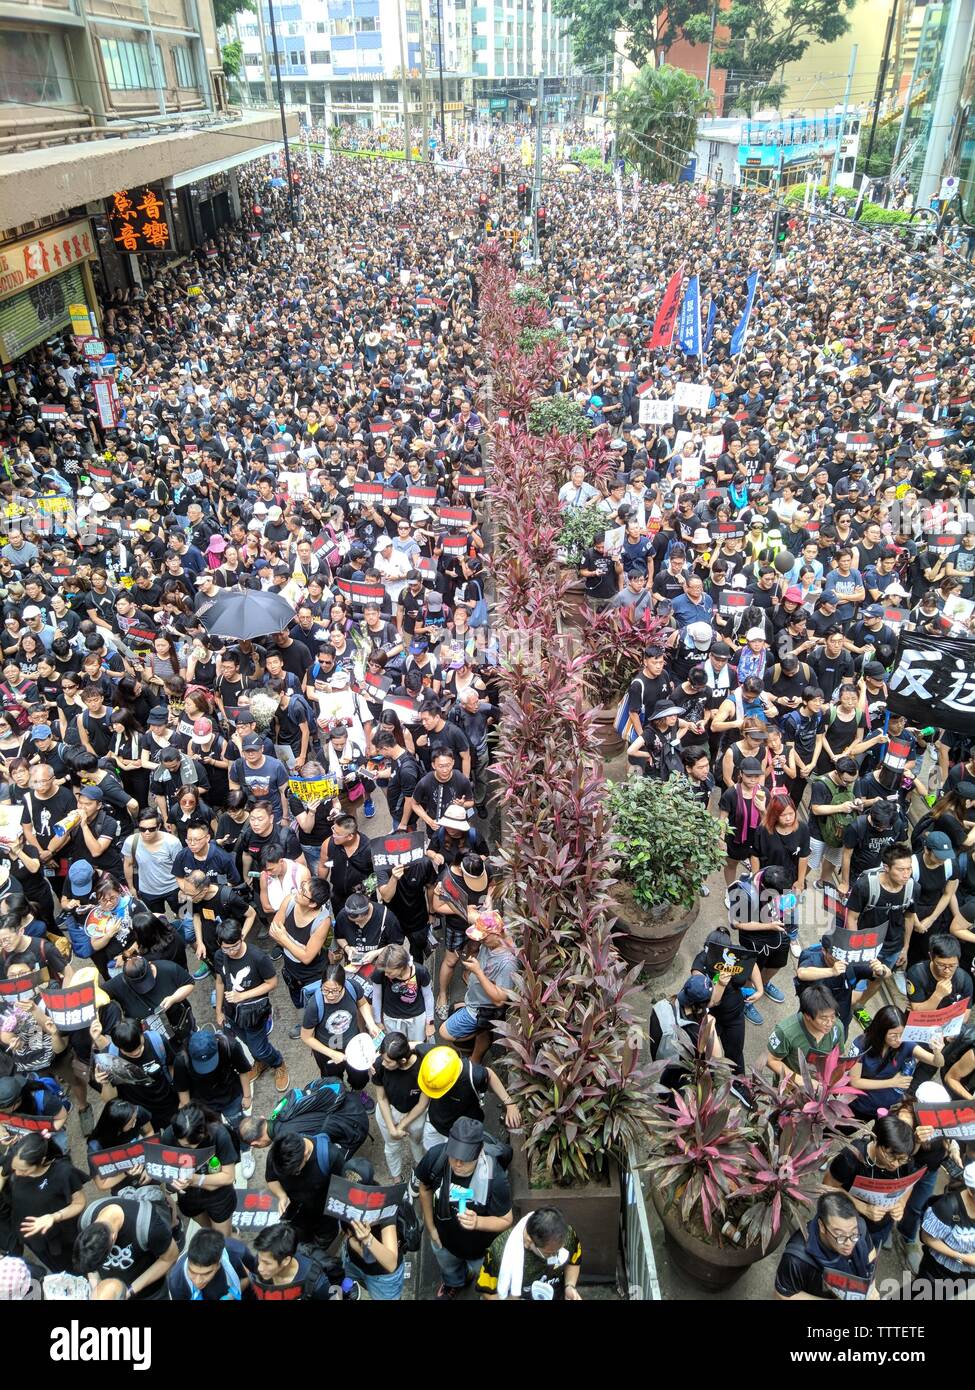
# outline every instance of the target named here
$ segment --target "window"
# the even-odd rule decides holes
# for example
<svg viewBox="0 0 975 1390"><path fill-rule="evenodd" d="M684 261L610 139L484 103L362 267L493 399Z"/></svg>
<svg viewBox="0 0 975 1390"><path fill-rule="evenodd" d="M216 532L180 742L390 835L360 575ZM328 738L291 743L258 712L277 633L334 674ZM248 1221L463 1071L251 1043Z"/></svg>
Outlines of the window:
<svg viewBox="0 0 975 1390"><path fill-rule="evenodd" d="M351 21L344 19L336 19L332 21L332 33L336 36L347 36L353 34L353 29Z"/></svg>
<svg viewBox="0 0 975 1390"><path fill-rule="evenodd" d="M373 18L357 18L355 22L355 27L358 32L374 32L378 30L379 26L377 19Z"/></svg>
<svg viewBox="0 0 975 1390"><path fill-rule="evenodd" d="M325 22L320 21L315 23L315 33L324 34L327 32L327 26Z"/></svg>
<svg viewBox="0 0 975 1390"><path fill-rule="evenodd" d="M411 35L419 35L420 29L420 18L418 12L410 11L407 14L407 33Z"/></svg>
<svg viewBox="0 0 975 1390"><path fill-rule="evenodd" d="M69 76L63 38L58 34L43 33L38 31L2 30L0 34L0 101L10 103L70 104L76 102L74 85Z"/></svg>
<svg viewBox="0 0 975 1390"><path fill-rule="evenodd" d="M197 84L193 76L193 66L188 48L184 44L172 48L172 53L176 79L176 87L181 88L195 88Z"/></svg>
<svg viewBox="0 0 975 1390"><path fill-rule="evenodd" d="M383 82L382 87L381 100L383 103L392 104L397 103L400 99L399 88L397 82Z"/></svg>
<svg viewBox="0 0 975 1390"><path fill-rule="evenodd" d="M326 65L330 63L330 55L328 51L320 50L311 50L309 57L311 65Z"/></svg>
<svg viewBox="0 0 975 1390"><path fill-rule="evenodd" d="M147 43L103 38L99 40L108 85L111 90L146 90L154 87Z"/></svg>

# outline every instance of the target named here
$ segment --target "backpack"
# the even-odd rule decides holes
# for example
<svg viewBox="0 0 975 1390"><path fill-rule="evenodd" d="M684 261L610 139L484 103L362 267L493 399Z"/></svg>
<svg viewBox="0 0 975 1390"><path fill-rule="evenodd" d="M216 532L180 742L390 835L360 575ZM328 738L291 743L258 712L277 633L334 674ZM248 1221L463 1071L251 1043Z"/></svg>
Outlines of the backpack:
<svg viewBox="0 0 975 1390"><path fill-rule="evenodd" d="M629 697L629 687L627 687L617 707L614 719L614 727L616 731L628 744L634 742L637 736L631 722L631 709ZM644 677L637 676L633 680L641 682L641 688L645 696Z"/></svg>
<svg viewBox="0 0 975 1390"><path fill-rule="evenodd" d="M416 1253L421 1247L424 1228L422 1218L418 1212L409 1186L398 1210L396 1221L396 1231L400 1249L407 1253Z"/></svg>
<svg viewBox="0 0 975 1390"><path fill-rule="evenodd" d="M38 1074L31 1074L28 1082L27 1091L32 1092L39 1112L43 1114L43 1095L48 1094L54 1097L58 1102L58 1109L71 1110L71 1101L55 1079Z"/></svg>
<svg viewBox="0 0 975 1390"><path fill-rule="evenodd" d="M164 1039L162 1035L154 1030L150 1029L143 1032L143 1040L150 1050L161 1067L162 1073L171 1087L174 1083L169 1067ZM120 1055L117 1045L111 1042L107 1049L110 1055L116 1056Z"/></svg>
<svg viewBox="0 0 975 1390"><path fill-rule="evenodd" d="M966 1052L975 1048L975 1027L964 1027L957 1035L945 1041L942 1049L944 1060L941 1070L942 1078L964 1056Z"/></svg>
<svg viewBox="0 0 975 1390"><path fill-rule="evenodd" d="M866 911L875 907L879 900L881 892L880 877L881 871L879 867L865 871L868 887L867 899L861 910L861 914ZM916 881L913 877L907 883L904 894L903 910L906 914L913 904Z"/></svg>
<svg viewBox="0 0 975 1390"><path fill-rule="evenodd" d="M300 693L293 693L290 698L287 713L296 722L303 722L308 724L313 731L315 729L318 715L305 696Z"/></svg>
<svg viewBox="0 0 975 1390"><path fill-rule="evenodd" d="M150 1202L140 1201L138 1205L138 1210L136 1218L136 1240L144 1252L148 1247L154 1205ZM99 1211L108 1205L118 1204L118 1198L110 1197L105 1199L91 1203L85 1210L80 1218L79 1229L83 1230L89 1227L94 1221Z"/></svg>
<svg viewBox="0 0 975 1390"><path fill-rule="evenodd" d="M357 1095L343 1090L341 1083L324 1078L319 1078L304 1087L293 1088L281 1099L268 1118L268 1135L273 1139L283 1134L295 1133L305 1137L320 1136L350 1151L360 1146L368 1134L368 1117Z"/></svg>
<svg viewBox="0 0 975 1390"><path fill-rule="evenodd" d="M826 816L820 820L820 830L823 843L832 848L842 847L844 831L854 820L856 816L849 814ZM854 796L853 789L839 787L830 776L823 779L823 785L828 785L831 792L829 805L837 805L852 802Z"/></svg>
<svg viewBox="0 0 975 1390"><path fill-rule="evenodd" d="M648 1046L652 1060L675 1060L680 1056L677 1042L682 1033L678 1011L670 997L655 1002L652 1007L648 1039ZM659 1039L654 1043L654 1022L659 1030Z"/></svg>

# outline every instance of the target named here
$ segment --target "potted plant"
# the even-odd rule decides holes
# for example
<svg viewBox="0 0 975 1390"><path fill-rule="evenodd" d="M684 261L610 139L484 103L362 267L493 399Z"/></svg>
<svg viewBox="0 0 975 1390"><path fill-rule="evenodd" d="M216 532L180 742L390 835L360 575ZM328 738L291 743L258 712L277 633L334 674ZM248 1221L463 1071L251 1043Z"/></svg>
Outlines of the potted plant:
<svg viewBox="0 0 975 1390"><path fill-rule="evenodd" d="M709 875L724 864L725 852L721 824L695 796L687 778L674 776L663 782L655 778L635 776L617 785L609 785L608 805L613 821L612 839L620 881L615 894L617 906L617 948L626 961L644 966L652 974L662 974L675 958L684 936L698 915L701 886Z"/></svg>
<svg viewBox="0 0 975 1390"><path fill-rule="evenodd" d="M581 650L589 657L583 676L587 704L596 710L600 745L605 759L615 758L623 751L624 743L616 728L616 717L620 702L634 676L640 671L645 648L663 640L667 625L647 608L635 619L630 608L615 608L595 613L583 608L578 618Z"/></svg>
<svg viewBox="0 0 975 1390"><path fill-rule="evenodd" d="M578 567L586 550L591 546L595 535L605 529L606 518L595 506L575 507L569 506L561 512L562 524L558 539L559 552L564 564Z"/></svg>
<svg viewBox="0 0 975 1390"><path fill-rule="evenodd" d="M528 414L528 430L535 435L544 435L554 431L560 435L583 439L590 435L591 423L585 412L572 395L561 393L555 395L540 397L532 401ZM543 346L555 350L555 344L548 342Z"/></svg>
<svg viewBox="0 0 975 1390"><path fill-rule="evenodd" d="M821 1169L866 1126L857 1127L850 1104L856 1090L844 1082L837 1049L832 1050L815 1074L801 1058L801 1080L772 1086L754 1070L747 1078L735 1077L728 1060L704 1056L682 1041L678 1043L689 1068L690 1080L675 1092L650 1101L647 1129L648 1155L644 1167L653 1201L663 1225L670 1255L684 1272L710 1291L727 1287L778 1245L788 1231L808 1220L822 1187Z"/></svg>

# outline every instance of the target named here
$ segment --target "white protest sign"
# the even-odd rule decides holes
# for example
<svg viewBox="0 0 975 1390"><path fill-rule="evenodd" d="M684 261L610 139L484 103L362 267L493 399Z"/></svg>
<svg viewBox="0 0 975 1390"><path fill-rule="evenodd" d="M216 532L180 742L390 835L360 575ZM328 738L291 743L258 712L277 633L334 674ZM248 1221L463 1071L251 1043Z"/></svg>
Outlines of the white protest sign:
<svg viewBox="0 0 975 1390"><path fill-rule="evenodd" d="M690 410L703 414L708 410L711 396L711 387L707 383L687 382L678 382L675 387L674 402L677 408Z"/></svg>
<svg viewBox="0 0 975 1390"><path fill-rule="evenodd" d="M653 399L644 397L640 399L639 416L639 425L669 425L673 423L674 407L674 399Z"/></svg>

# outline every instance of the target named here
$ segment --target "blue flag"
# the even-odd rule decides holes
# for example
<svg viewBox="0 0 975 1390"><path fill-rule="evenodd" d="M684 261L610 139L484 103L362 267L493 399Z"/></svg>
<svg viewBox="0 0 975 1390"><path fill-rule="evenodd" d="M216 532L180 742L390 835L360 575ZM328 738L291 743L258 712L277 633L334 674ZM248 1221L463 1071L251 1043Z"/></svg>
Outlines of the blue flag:
<svg viewBox="0 0 975 1390"><path fill-rule="evenodd" d="M732 335L729 351L731 356L736 356L741 350L743 346L753 305L758 279L758 271L754 270L748 278L746 304L741 317Z"/></svg>
<svg viewBox="0 0 975 1390"><path fill-rule="evenodd" d="M677 337L679 347L688 356L701 356L701 326L699 277L695 275L690 277L687 283L678 322Z"/></svg>
<svg viewBox="0 0 975 1390"><path fill-rule="evenodd" d="M703 349L706 354L708 352L713 334L716 315L716 302L712 294L709 307L704 335Z"/></svg>

